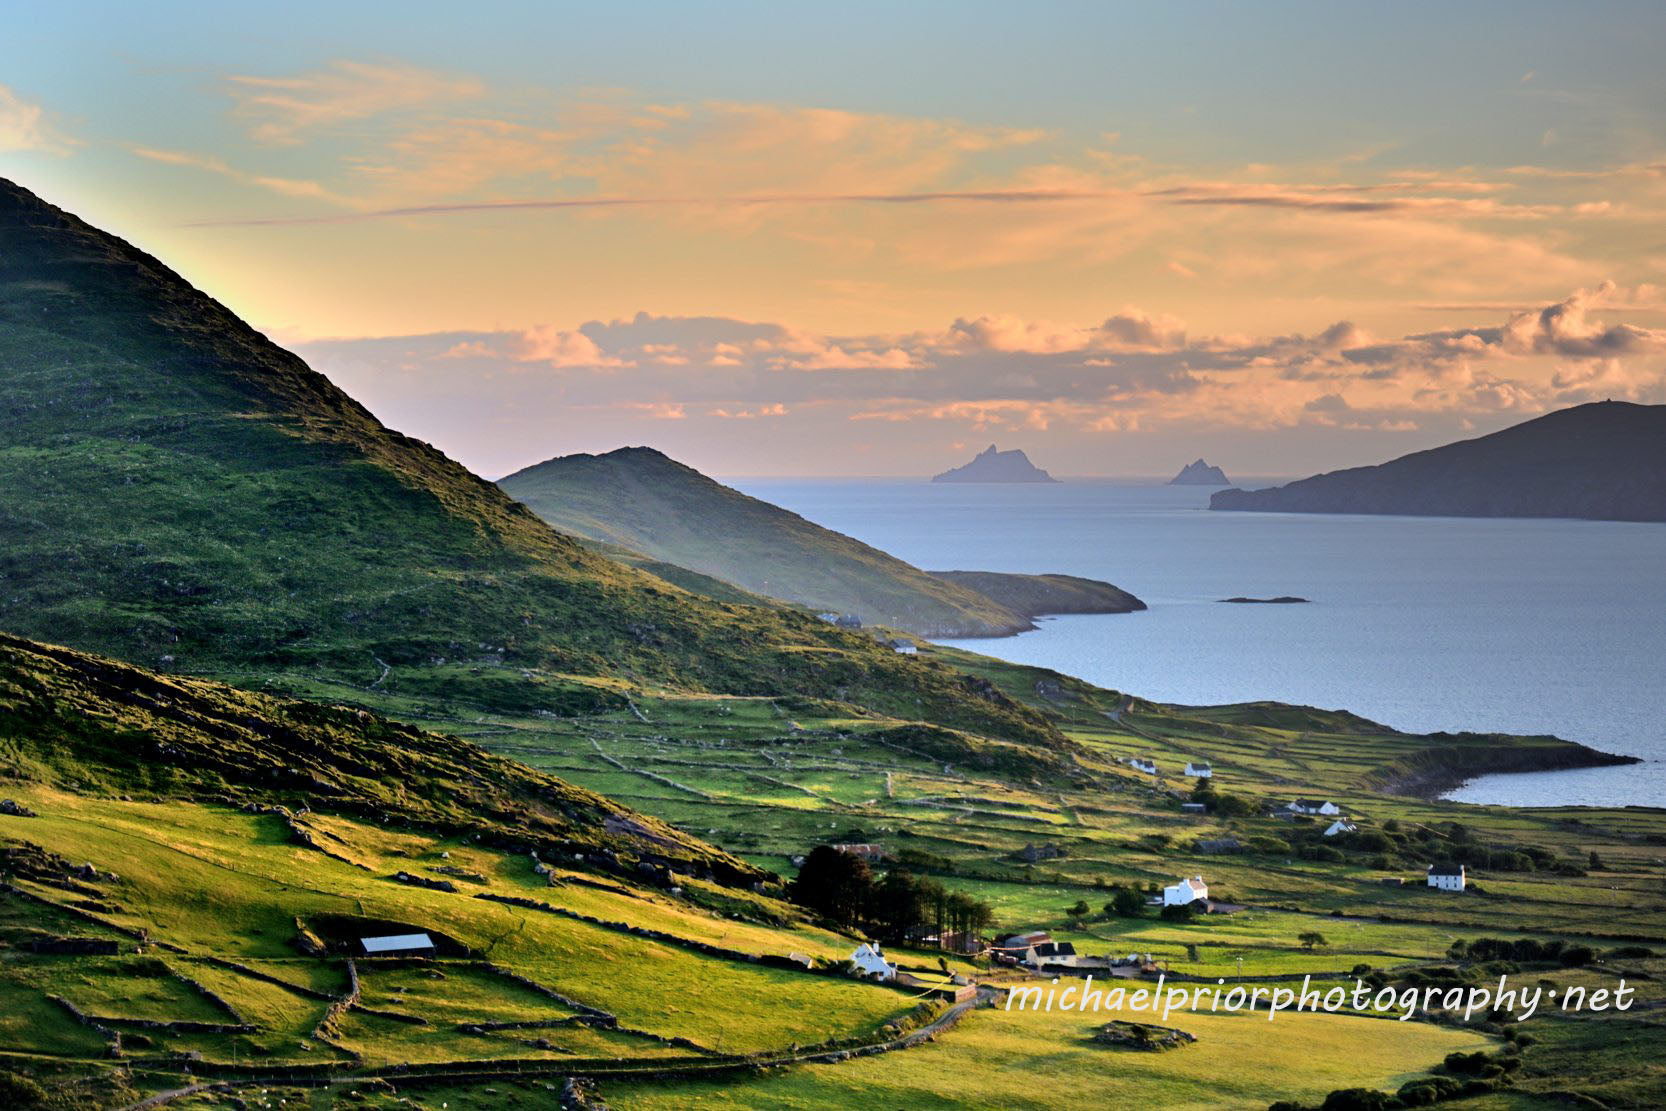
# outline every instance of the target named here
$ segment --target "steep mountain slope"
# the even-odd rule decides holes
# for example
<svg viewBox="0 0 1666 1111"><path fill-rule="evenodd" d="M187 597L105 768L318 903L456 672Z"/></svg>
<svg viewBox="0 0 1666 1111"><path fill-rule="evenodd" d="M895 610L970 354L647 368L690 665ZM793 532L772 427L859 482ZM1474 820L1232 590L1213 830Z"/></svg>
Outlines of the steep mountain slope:
<svg viewBox="0 0 1666 1111"><path fill-rule="evenodd" d="M206 681L159 675L108 659L0 633L0 771L7 779L63 786L94 794L132 794L307 808L446 832L480 835L487 843L573 852L621 853L715 876L726 882L752 882L762 872L659 821L468 743L384 720L366 712L250 693Z"/></svg>
<svg viewBox="0 0 1666 1111"><path fill-rule="evenodd" d="M973 583L959 573L930 573L784 509L727 487L653 449L637 446L598 455L580 454L553 459L504 478L499 484L558 530L640 553L661 563L649 568L673 578L667 563L733 584L754 593L924 635L967 636L1001 635L1030 628L1033 615L1063 612L1126 612L1144 605L1111 585L1078 578L1067 587L1056 577L984 573Z"/></svg>
<svg viewBox="0 0 1666 1111"><path fill-rule="evenodd" d="M1333 472L1264 491L1227 490L1212 495L1210 509L1403 515L1500 517L1559 517L1631 521L1666 521L1666 405L1647 406L1618 402L1600 402L1567 409L1483 437L1409 455L1381 465Z"/></svg>
<svg viewBox="0 0 1666 1111"><path fill-rule="evenodd" d="M832 695L1018 738L1050 740L1054 733L1032 713L1000 700L967 697L966 680L946 668L901 660L882 646L786 610L717 604L593 553L427 445L386 429L357 403L153 258L12 185L0 181L0 560L0 628L170 669L240 678L290 671L473 703L536 708L565 677L598 677L730 692Z"/></svg>

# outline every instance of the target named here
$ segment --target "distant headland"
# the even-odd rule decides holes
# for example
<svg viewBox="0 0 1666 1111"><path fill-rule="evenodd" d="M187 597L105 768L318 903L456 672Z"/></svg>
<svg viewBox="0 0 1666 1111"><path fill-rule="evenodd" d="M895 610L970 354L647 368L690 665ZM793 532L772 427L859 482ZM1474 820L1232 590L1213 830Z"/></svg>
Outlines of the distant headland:
<svg viewBox="0 0 1666 1111"><path fill-rule="evenodd" d="M1666 406L1606 401L1569 408L1484 436L1409 455L1378 465L1339 471L1264 490L1229 489L1211 495L1211 510L1477 517L1563 518L1624 521L1666 521Z"/></svg>

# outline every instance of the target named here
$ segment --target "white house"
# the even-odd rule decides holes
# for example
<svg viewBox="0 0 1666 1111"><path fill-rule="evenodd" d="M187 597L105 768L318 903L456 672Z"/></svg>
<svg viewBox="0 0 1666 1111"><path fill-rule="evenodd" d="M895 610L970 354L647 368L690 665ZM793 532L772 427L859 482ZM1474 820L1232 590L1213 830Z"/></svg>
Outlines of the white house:
<svg viewBox="0 0 1666 1111"><path fill-rule="evenodd" d="M1296 799L1287 805L1286 809L1295 814L1319 816L1338 816L1341 812L1340 808L1335 804L1327 800L1309 799Z"/></svg>
<svg viewBox="0 0 1666 1111"><path fill-rule="evenodd" d="M1154 759L1149 756L1132 757L1129 761L1130 766L1136 770L1151 775L1157 775L1157 768Z"/></svg>
<svg viewBox="0 0 1666 1111"><path fill-rule="evenodd" d="M1208 900L1208 888L1201 875L1180 880L1180 881L1163 889L1163 906L1187 905L1199 900Z"/></svg>
<svg viewBox="0 0 1666 1111"><path fill-rule="evenodd" d="M830 624L837 624L840 617L839 613L831 612L823 612L817 614L818 618L823 621Z"/></svg>
<svg viewBox="0 0 1666 1111"><path fill-rule="evenodd" d="M1466 874L1464 865L1429 865L1427 873L1427 886L1443 890L1463 892L1466 886Z"/></svg>
<svg viewBox="0 0 1666 1111"><path fill-rule="evenodd" d="M878 946L870 942L865 942L856 948L849 958L862 975L874 977L883 980L893 979L897 973L897 967L885 960Z"/></svg>
<svg viewBox="0 0 1666 1111"><path fill-rule="evenodd" d="M1031 956L1024 962L1039 967L1048 965L1077 966L1078 956L1072 942L1059 942L1047 941L1036 945L1030 950Z"/></svg>
<svg viewBox="0 0 1666 1111"><path fill-rule="evenodd" d="M1345 820L1338 819L1325 829L1323 836L1332 837L1337 835L1357 832L1357 826Z"/></svg>
<svg viewBox="0 0 1666 1111"><path fill-rule="evenodd" d="M907 655L917 655L918 651L917 645L910 641L899 639L894 639L889 642L894 651L900 654Z"/></svg>
<svg viewBox="0 0 1666 1111"><path fill-rule="evenodd" d="M1212 777L1212 767L1208 761L1190 761L1185 765L1184 774L1190 777L1207 779Z"/></svg>

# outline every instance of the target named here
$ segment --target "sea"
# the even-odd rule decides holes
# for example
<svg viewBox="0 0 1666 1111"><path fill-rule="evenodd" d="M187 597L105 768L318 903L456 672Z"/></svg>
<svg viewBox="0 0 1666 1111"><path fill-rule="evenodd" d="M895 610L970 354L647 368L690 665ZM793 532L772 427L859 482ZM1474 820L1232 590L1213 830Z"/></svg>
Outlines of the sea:
<svg viewBox="0 0 1666 1111"><path fill-rule="evenodd" d="M1080 479L1047 485L935 484L917 479L742 479L729 484L925 568L1071 574L1109 581L1146 601L1145 613L1044 618L1037 630L1011 637L944 641L955 646L1080 677L1093 683L1164 702L1204 705L1267 699L1354 712L1402 730L1550 734L1645 760L1639 765L1477 778L1447 795L1457 801L1511 805L1666 806L1666 524L1212 512L1206 506L1214 487L1182 487L1130 480ZM1309 604L1225 605L1221 598L1303 596Z"/></svg>

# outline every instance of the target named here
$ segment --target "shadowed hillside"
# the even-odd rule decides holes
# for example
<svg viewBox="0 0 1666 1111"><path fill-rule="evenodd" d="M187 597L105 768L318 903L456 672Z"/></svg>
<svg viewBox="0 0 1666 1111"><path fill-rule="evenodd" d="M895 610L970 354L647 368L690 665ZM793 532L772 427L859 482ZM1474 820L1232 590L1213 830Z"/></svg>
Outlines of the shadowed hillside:
<svg viewBox="0 0 1666 1111"><path fill-rule="evenodd" d="M667 825L596 794L486 752L472 743L388 721L367 712L245 692L211 682L160 675L96 656L0 634L0 772L6 779L74 787L82 792L220 801L323 811L446 833L476 835L493 845L591 854L601 863L618 854L711 875L727 883L752 882L764 873Z"/></svg>
<svg viewBox="0 0 1666 1111"><path fill-rule="evenodd" d="M558 529L721 580L754 593L927 636L993 636L1029 630L1033 616L1065 612L1118 613L1145 608L1139 600L1109 584L1060 576L925 572L897 558L774 505L727 487L653 449L638 446L598 455L580 454L553 459L504 478L499 485ZM684 583L676 571L658 563L648 567ZM706 592L692 580L688 588Z"/></svg>
<svg viewBox="0 0 1666 1111"><path fill-rule="evenodd" d="M233 677L293 672L467 704L578 713L618 699L617 680L731 692L814 694L938 717L947 724L1043 741L1053 735L1034 715L1004 700L968 696L965 679L792 611L716 603L609 560L551 529L498 489L422 443L385 428L360 405L153 258L8 183L0 183L0 534L0 627L170 670Z"/></svg>

